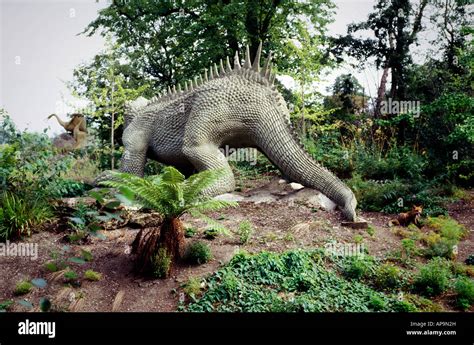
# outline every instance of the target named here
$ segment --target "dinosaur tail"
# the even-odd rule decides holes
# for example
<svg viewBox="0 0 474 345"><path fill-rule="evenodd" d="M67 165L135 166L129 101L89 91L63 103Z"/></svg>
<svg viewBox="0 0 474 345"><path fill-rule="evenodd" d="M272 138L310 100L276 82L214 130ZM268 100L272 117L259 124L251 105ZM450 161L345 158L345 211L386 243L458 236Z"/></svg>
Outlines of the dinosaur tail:
<svg viewBox="0 0 474 345"><path fill-rule="evenodd" d="M356 199L352 191L338 178L332 173L315 161L306 151L299 142L294 131L286 121L280 121L268 121L258 127L257 140L257 144L262 151L288 178L305 186L319 190L338 205L347 219L355 222L356 216L355 209L357 204Z"/></svg>

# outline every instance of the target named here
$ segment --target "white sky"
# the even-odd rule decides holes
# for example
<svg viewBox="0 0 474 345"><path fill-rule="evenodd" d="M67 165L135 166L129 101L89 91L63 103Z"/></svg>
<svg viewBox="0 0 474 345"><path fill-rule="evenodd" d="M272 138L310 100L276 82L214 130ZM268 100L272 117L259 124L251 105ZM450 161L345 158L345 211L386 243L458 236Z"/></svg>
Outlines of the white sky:
<svg viewBox="0 0 474 345"><path fill-rule="evenodd" d="M65 104L74 100L63 82L72 80L73 69L79 64L88 61L104 47L104 39L100 36L88 37L84 35L78 35L97 15L97 11L108 5L107 0L100 0L97 4L96 0L0 0L0 106L6 109L19 128L37 131L50 127L50 133L59 133L63 131L53 120L47 121L46 117L53 112L62 115L73 110L65 108ZM372 11L375 0L336 0L337 9L334 23L329 26L329 35L344 34L348 24L365 20L368 13ZM343 73L353 73L365 88L368 95L375 96L375 87L381 75L373 68L367 68L361 73L347 66L341 66L340 68L323 77L318 86L319 91L324 92L327 86L331 85L336 77ZM285 80L285 84L291 85L291 81Z"/></svg>

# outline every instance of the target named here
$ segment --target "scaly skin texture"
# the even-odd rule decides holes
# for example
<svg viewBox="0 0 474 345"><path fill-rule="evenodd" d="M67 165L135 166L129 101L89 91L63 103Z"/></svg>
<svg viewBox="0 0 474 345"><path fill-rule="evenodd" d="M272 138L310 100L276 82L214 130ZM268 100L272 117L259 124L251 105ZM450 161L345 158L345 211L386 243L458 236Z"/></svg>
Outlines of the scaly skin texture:
<svg viewBox="0 0 474 345"><path fill-rule="evenodd" d="M264 69L260 70L260 48L253 64L251 65L247 46L246 61L241 68L237 53L232 69L228 59L226 70L221 61L220 72L215 64L210 70L210 75L205 74L200 83L196 81L186 84L184 91L169 90L167 95L147 101L143 97L128 105L123 141L125 149L121 166L121 171L143 176L146 159L151 158L168 165L172 165L185 171L213 169L220 168L226 171L225 176L204 192L209 195L216 195L233 191L235 187L234 177L226 158L218 148L227 145L232 148L255 147L265 154L282 172L289 179L320 191L334 201L341 209L345 217L353 222L356 218L356 198L350 189L334 175L312 159L299 142L289 121L289 112L284 100L273 84L274 77L271 73L270 56L266 61Z"/></svg>

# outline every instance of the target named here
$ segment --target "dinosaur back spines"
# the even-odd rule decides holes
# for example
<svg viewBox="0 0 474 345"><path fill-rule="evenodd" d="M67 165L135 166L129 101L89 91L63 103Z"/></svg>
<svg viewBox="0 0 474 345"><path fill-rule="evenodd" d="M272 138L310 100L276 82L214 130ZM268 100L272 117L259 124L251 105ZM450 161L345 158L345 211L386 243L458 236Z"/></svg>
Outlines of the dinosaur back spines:
<svg viewBox="0 0 474 345"><path fill-rule="evenodd" d="M260 42L253 64L251 63L249 46L246 44L245 63L241 65L237 50L233 60L233 68L231 65L229 57L226 57L225 68L222 58L219 63L219 68L215 63L208 69L204 69L204 74L184 83L184 91L181 91L181 85L169 87L167 92L163 95L158 94L151 98L147 105L157 102L172 100L186 93L191 92L198 87L216 78L223 78L228 76L237 74L256 82L272 88L276 92L274 85L275 75L272 71L271 54L267 56L262 69L260 66L260 61L262 50L262 42Z"/></svg>

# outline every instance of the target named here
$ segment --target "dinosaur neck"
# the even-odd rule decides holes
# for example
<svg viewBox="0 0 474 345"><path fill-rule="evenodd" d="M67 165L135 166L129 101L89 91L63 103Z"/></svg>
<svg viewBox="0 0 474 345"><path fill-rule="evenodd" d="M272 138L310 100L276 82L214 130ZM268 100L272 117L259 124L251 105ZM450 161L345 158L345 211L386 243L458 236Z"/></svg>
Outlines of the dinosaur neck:
<svg viewBox="0 0 474 345"><path fill-rule="evenodd" d="M66 123L59 118L56 114L52 114L47 118L51 119L49 118L55 117L59 124L63 127L67 126L66 125Z"/></svg>
<svg viewBox="0 0 474 345"><path fill-rule="evenodd" d="M353 215L351 209L355 209L355 198L351 190L338 178L328 170L312 159L297 141L292 130L286 122L282 120L275 121L267 121L258 128L257 138L258 146L275 165L291 180L320 191L342 208L347 218L355 218L355 211Z"/></svg>

